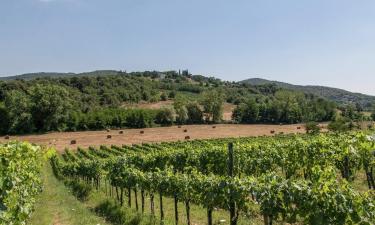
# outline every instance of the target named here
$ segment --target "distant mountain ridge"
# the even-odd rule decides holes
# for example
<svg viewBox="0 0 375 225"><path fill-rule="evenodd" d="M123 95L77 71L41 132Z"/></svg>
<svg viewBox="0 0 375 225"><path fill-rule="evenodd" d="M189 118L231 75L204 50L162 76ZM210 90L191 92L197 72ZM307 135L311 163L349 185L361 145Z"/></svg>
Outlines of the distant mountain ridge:
<svg viewBox="0 0 375 225"><path fill-rule="evenodd" d="M283 82L275 81L259 78L251 78L239 82L254 85L275 84L276 86L287 89L300 91L306 93L308 93L323 97L340 104L344 104L357 103L361 104L363 108L369 109L375 102L375 96L368 95L359 93L355 93L342 89L323 86L313 85L296 85Z"/></svg>
<svg viewBox="0 0 375 225"><path fill-rule="evenodd" d="M112 75L116 75L120 72L119 71L111 70L98 70L96 71L79 73L75 73L69 72L65 73L53 72L45 72L29 73L18 75L2 77L0 77L0 80L11 80L20 79L29 80L37 78L49 78L47 77L53 78L62 77L81 76L101 76Z"/></svg>

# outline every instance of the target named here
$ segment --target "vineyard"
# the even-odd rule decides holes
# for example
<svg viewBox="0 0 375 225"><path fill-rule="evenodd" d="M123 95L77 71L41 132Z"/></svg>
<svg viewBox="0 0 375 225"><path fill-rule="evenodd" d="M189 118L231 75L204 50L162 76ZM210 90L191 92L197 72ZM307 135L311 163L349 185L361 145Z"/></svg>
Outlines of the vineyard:
<svg viewBox="0 0 375 225"><path fill-rule="evenodd" d="M297 135L270 137L214 139L127 146L117 146L83 149L79 148L74 152L67 149L64 154L51 159L52 168L57 176L67 180L83 183L103 192L118 205L123 206L127 201L127 205L162 222L171 221L176 224L194 224L194 216L191 212L192 207L198 206L206 209L206 223L210 225L215 223L249 224L256 219L267 225L280 223L299 224L375 224L375 186L374 177L375 157L374 153L375 145L374 138L363 133L352 133L350 134L323 134L315 136ZM166 218L163 203L167 201L173 202L174 216ZM228 211L229 217L219 221L212 215ZM159 204L157 212L155 205L156 199ZM120 219L113 222L122 224ZM182 214L181 203L184 209Z"/></svg>
<svg viewBox="0 0 375 225"><path fill-rule="evenodd" d="M8 225L19 224L25 224L33 209L35 198L42 189L42 183L40 178L41 160L41 152L39 147L25 143L11 142L0 146L0 224Z"/></svg>

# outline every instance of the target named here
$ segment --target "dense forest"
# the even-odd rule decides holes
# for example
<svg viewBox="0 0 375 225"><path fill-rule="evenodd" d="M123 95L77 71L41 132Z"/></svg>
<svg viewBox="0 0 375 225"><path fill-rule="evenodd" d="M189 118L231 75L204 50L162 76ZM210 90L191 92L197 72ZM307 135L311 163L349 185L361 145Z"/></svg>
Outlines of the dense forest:
<svg viewBox="0 0 375 225"><path fill-rule="evenodd" d="M171 71L163 72L151 71L130 73L119 71L115 73L112 71L107 75L92 73L88 75L77 76L37 77L33 79L12 79L0 81L0 132L4 134L75 130L90 130L117 127L139 128L163 125L170 125L174 123L183 124L216 123L222 122L223 102L231 103L236 105L233 115L233 121L241 123L294 123L312 121L328 121L334 117L338 106L334 103L315 95L283 89L273 84L257 85L222 81L216 78L197 75L192 75L187 71ZM127 103L152 102L166 101L173 100L173 108L151 109L137 109L127 107Z"/></svg>

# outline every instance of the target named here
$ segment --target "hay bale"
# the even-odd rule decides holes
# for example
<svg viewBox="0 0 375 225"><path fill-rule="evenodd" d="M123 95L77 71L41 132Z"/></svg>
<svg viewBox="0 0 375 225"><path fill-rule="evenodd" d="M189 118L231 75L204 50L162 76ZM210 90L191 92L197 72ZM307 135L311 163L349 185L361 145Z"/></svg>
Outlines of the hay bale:
<svg viewBox="0 0 375 225"><path fill-rule="evenodd" d="M71 143L73 145L77 143L77 141L75 140L71 140L70 144Z"/></svg>
<svg viewBox="0 0 375 225"><path fill-rule="evenodd" d="M119 134L123 134L125 132L121 130L120 129Z"/></svg>
<svg viewBox="0 0 375 225"><path fill-rule="evenodd" d="M186 130L185 128L183 132L187 132L187 128Z"/></svg>
<svg viewBox="0 0 375 225"><path fill-rule="evenodd" d="M178 128L181 128L181 125L178 125Z"/></svg>
<svg viewBox="0 0 375 225"><path fill-rule="evenodd" d="M190 136L185 136L185 140L190 140Z"/></svg>
<svg viewBox="0 0 375 225"><path fill-rule="evenodd" d="M141 132L140 130L140 134L144 134L144 133L143 129Z"/></svg>
<svg viewBox="0 0 375 225"><path fill-rule="evenodd" d="M270 133L273 134L275 133L275 130L271 130Z"/></svg>
<svg viewBox="0 0 375 225"><path fill-rule="evenodd" d="M7 135L4 137L6 140L10 139L10 137L11 136Z"/></svg>
<svg viewBox="0 0 375 225"><path fill-rule="evenodd" d="M111 139L113 137L111 135L107 135L107 139Z"/></svg>
<svg viewBox="0 0 375 225"><path fill-rule="evenodd" d="M215 127L217 126L212 126L213 129L217 128Z"/></svg>
<svg viewBox="0 0 375 225"><path fill-rule="evenodd" d="M106 129L107 132L110 132L110 129Z"/></svg>
<svg viewBox="0 0 375 225"><path fill-rule="evenodd" d="M299 130L302 128L300 126L296 128Z"/></svg>

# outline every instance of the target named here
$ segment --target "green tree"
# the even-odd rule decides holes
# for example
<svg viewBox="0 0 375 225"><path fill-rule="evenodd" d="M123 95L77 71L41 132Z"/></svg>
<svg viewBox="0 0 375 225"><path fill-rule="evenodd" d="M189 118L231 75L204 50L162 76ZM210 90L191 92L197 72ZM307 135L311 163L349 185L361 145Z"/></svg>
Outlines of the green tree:
<svg viewBox="0 0 375 225"><path fill-rule="evenodd" d="M66 123L69 117L69 114L72 108L71 100L69 96L69 92L64 88L59 86L53 85L40 85L38 84L30 89L30 95L32 104L31 109L32 116L35 126L38 131L63 130L67 127Z"/></svg>
<svg viewBox="0 0 375 225"><path fill-rule="evenodd" d="M172 109L166 108L161 108L157 114L156 113L155 122L158 124L160 124L164 126L168 126L173 124L174 118L174 113Z"/></svg>
<svg viewBox="0 0 375 225"><path fill-rule="evenodd" d="M206 121L208 122L212 122L216 123L221 121L222 119L223 109L224 97L222 93L222 92L216 90L212 90L210 91L204 92L202 98L201 103L203 107L203 111L206 115Z"/></svg>
<svg viewBox="0 0 375 225"><path fill-rule="evenodd" d="M6 108L9 121L9 133L23 133L32 132L34 127L32 119L31 109L32 103L29 97L22 91L13 90L6 93L5 99L5 108Z"/></svg>
<svg viewBox="0 0 375 225"><path fill-rule="evenodd" d="M181 95L177 95L175 98L173 105L175 110L176 116L176 122L179 124L184 124L188 119L188 112L186 106L187 100Z"/></svg>
<svg viewBox="0 0 375 225"><path fill-rule="evenodd" d="M375 105L374 103L371 115L373 121L374 120L375 122Z"/></svg>
<svg viewBox="0 0 375 225"><path fill-rule="evenodd" d="M233 119L238 122L243 123L254 123L258 122L259 116L259 107L255 100L256 99L249 99L247 102L243 103L242 103L235 108L233 112Z"/></svg>
<svg viewBox="0 0 375 225"><path fill-rule="evenodd" d="M295 92L287 90L280 90L275 93L275 98L279 101L281 112L280 122L291 123L301 122L302 120L302 112L301 107L299 103L305 101L305 100L302 93Z"/></svg>
<svg viewBox="0 0 375 225"><path fill-rule="evenodd" d="M7 110L5 107L4 103L0 102L0 134L6 134L8 132L9 128L10 122Z"/></svg>
<svg viewBox="0 0 375 225"><path fill-rule="evenodd" d="M198 124L203 122L203 113L198 103L194 102L191 102L186 105L187 113L188 117L187 122L191 124Z"/></svg>

